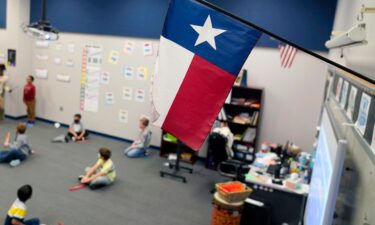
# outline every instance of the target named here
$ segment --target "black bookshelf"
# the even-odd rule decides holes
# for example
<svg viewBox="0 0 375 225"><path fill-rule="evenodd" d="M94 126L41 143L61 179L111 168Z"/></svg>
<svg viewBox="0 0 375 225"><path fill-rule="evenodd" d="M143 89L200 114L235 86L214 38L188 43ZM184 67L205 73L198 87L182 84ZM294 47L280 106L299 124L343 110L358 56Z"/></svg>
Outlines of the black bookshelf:
<svg viewBox="0 0 375 225"><path fill-rule="evenodd" d="M218 121L227 122L230 129L234 136L233 150L235 159L248 163L252 163L255 158L255 152L258 141L260 123L262 107L262 103L263 89L259 88L248 87L234 86L231 93L230 101L224 104L221 114L219 114ZM255 132L254 138L248 139L245 134L248 129L252 129L252 132Z"/></svg>

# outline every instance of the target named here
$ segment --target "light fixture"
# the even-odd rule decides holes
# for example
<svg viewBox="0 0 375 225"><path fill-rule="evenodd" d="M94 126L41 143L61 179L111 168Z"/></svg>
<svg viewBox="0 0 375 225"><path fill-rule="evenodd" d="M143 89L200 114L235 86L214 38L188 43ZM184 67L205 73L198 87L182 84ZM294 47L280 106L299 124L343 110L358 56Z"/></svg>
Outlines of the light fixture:
<svg viewBox="0 0 375 225"><path fill-rule="evenodd" d="M42 0L42 15L41 19L37 22L32 23L28 25L25 24L21 25L21 27L24 33L31 37L41 40L55 41L59 39L59 32L56 28L52 27L48 20L47 22L46 15L46 1L48 0Z"/></svg>
<svg viewBox="0 0 375 225"><path fill-rule="evenodd" d="M353 46L367 44L366 37L366 28L365 23L360 23L358 24L347 31L336 36L327 41L325 44L326 47L331 49L332 48L339 48Z"/></svg>

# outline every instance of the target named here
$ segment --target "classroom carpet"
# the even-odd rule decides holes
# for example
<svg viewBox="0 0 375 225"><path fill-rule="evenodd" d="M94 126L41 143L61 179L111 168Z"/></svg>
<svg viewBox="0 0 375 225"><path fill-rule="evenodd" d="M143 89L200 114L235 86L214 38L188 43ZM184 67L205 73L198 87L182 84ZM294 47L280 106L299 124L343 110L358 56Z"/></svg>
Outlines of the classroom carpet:
<svg viewBox="0 0 375 225"><path fill-rule="evenodd" d="M147 158L131 159L124 157L122 151L130 144L99 136L92 135L87 144L67 143L51 143L52 138L64 133L66 128L56 129L53 125L38 121L35 126L26 130L32 147L37 153L17 167L13 168L6 164L0 164L0 224L2 224L7 211L16 197L17 188L25 184L33 185L34 193L32 197L26 204L28 208L27 218L38 216L42 222L48 225L57 225L60 221L65 225L185 225L205 225L210 224L211 217L212 197L210 191L216 182L220 182L224 180L216 171L206 169L203 162L198 162L191 167L195 170L193 174L183 173L187 178L187 183L159 176L159 170L169 170L163 165L167 160L159 156L159 151L152 150ZM113 185L100 190L83 189L69 192L68 187L78 185L77 177L81 174L85 167L96 162L98 154L98 149L103 146L108 147L113 151L112 158L115 164L117 173L117 180ZM12 139L17 121L5 120L0 126L0 135L1 147L7 131L12 131Z"/></svg>

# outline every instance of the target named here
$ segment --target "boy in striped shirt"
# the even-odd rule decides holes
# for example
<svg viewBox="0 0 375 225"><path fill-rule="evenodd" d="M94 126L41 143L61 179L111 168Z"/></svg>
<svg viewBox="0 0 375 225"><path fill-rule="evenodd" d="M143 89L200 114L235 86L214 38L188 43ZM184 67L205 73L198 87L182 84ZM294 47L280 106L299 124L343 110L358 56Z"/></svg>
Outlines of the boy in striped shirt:
<svg viewBox="0 0 375 225"><path fill-rule="evenodd" d="M27 212L27 208L25 204L26 201L31 198L32 194L32 187L29 185L25 185L18 189L17 195L18 197L14 202L8 212L7 216L5 220L4 225L41 225L40 222L39 218L34 218L29 220L25 220L25 219Z"/></svg>

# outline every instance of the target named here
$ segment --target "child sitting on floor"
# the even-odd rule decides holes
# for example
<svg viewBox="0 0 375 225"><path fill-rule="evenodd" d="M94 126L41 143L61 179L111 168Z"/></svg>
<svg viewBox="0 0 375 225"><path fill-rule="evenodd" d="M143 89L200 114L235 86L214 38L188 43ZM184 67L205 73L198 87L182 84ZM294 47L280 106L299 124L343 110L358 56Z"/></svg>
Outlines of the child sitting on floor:
<svg viewBox="0 0 375 225"><path fill-rule="evenodd" d="M31 198L32 194L32 187L29 185L25 185L18 189L17 196L18 197L14 202L9 210L6 218L4 222L4 225L40 225L40 221L39 218L34 218L29 220L25 220L27 209L25 203L27 200Z"/></svg>
<svg viewBox="0 0 375 225"><path fill-rule="evenodd" d="M33 154L33 151L32 151L28 142L28 137L25 133L26 131L26 127L25 123L20 122L22 123L19 123L16 129L16 136L15 140L13 144L9 144L7 140L4 144L5 147L9 147L9 150L0 151L0 163L9 163L14 166L19 164L20 162L21 161L26 160L29 155Z"/></svg>
<svg viewBox="0 0 375 225"><path fill-rule="evenodd" d="M151 139L151 135L152 135L151 131L148 129L149 121L148 119L144 117L140 119L139 124L140 132L138 136L132 144L131 146L124 150L124 154L128 157L131 158L142 157L147 155L148 154L147 149L149 147Z"/></svg>
<svg viewBox="0 0 375 225"><path fill-rule="evenodd" d="M68 141L70 139L74 141L83 141L87 138L88 134L88 131L85 130L83 125L81 121L82 116L80 115L82 114L75 114L73 123L69 127L66 141Z"/></svg>
<svg viewBox="0 0 375 225"><path fill-rule="evenodd" d="M83 175L79 176L79 180L80 180L82 184L88 184L91 189L97 189L106 186L111 185L115 180L116 176L115 167L113 161L109 158L111 158L111 150L107 148L102 147L99 151L99 158L97 162L91 167L87 167L85 171L87 175Z"/></svg>

